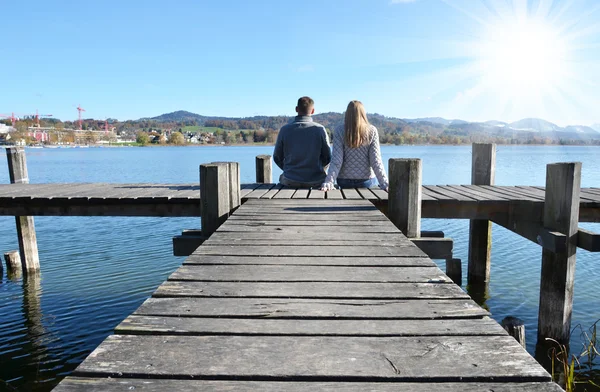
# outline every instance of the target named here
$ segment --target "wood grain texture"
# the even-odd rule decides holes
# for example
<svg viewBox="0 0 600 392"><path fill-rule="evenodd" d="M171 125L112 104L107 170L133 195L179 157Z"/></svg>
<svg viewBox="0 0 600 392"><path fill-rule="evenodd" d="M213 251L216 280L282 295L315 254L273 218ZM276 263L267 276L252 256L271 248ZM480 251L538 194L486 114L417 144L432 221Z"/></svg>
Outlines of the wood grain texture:
<svg viewBox="0 0 600 392"><path fill-rule="evenodd" d="M260 298L149 298L136 310L135 314L142 315L186 317L266 318L307 319L439 319L464 318L479 318L490 314L469 299L383 300L312 299Z"/></svg>
<svg viewBox="0 0 600 392"><path fill-rule="evenodd" d="M272 382L248 381L181 380L145 379L110 378L90 378L68 377L53 391L58 392L76 392L80 391L97 392L121 392L134 390L145 392L158 392L169 391L192 392L204 391L225 392L237 391L242 392L253 392L257 391L272 392L311 392L315 391L330 392L397 392L401 390L407 392L491 392L561 392L562 390L556 383L548 382L531 383L527 382L521 383L487 383L483 382L443 383L373 383L363 382L359 383L337 382Z"/></svg>
<svg viewBox="0 0 600 392"><path fill-rule="evenodd" d="M294 298L326 298L357 299L469 299L468 295L457 286L453 284L425 283L376 283L298 282L191 282L167 281L160 286L152 296L157 297L213 297Z"/></svg>
<svg viewBox="0 0 600 392"><path fill-rule="evenodd" d="M381 266L414 267L434 267L437 265L427 257L388 257L384 258L364 257L341 257L337 256L319 257L302 257L292 256L284 257L248 256L219 256L195 255L193 254L184 261L183 265L204 265L208 264L223 265L281 265L332 266L346 266L369 267Z"/></svg>
<svg viewBox="0 0 600 392"><path fill-rule="evenodd" d="M355 267L304 266L284 265L184 265L173 273L168 279L173 280L202 281L240 281L265 282L269 281L294 282L367 282L412 283L450 282L449 278L437 267L416 267L412 268L394 267L373 267L369 268Z"/></svg>
<svg viewBox="0 0 600 392"><path fill-rule="evenodd" d="M234 319L148 316L131 315L116 328L116 334L215 335L244 335L321 336L474 336L496 335L505 336L506 332L499 324L489 317L466 319L422 320L396 320L360 319L345 320L335 319L313 319L309 320L295 319Z"/></svg>
<svg viewBox="0 0 600 392"><path fill-rule="evenodd" d="M388 215L393 224L398 228L409 238L417 238L420 236L421 216L422 172L422 163L420 159L389 159L390 184L389 189Z"/></svg>
<svg viewBox="0 0 600 392"><path fill-rule="evenodd" d="M126 377L131 375L166 376L181 378L217 377L222 378L268 378L274 381L281 380L297 381L311 379L338 381L343 379L361 381L465 381L499 380L506 381L550 381L550 377L525 350L509 336L380 337L230 336L168 336L112 335L77 368L73 375L89 374Z"/></svg>

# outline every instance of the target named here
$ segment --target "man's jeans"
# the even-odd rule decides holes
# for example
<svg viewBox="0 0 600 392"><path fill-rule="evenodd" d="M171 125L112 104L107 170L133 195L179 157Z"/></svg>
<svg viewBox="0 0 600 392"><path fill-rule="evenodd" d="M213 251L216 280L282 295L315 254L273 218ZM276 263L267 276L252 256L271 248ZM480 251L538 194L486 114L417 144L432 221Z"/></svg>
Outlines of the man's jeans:
<svg viewBox="0 0 600 392"><path fill-rule="evenodd" d="M320 188L322 182L312 183L306 183L290 180L286 178L281 174L279 179L279 183L285 186L293 188Z"/></svg>
<svg viewBox="0 0 600 392"><path fill-rule="evenodd" d="M338 178L337 180L337 184L342 188L369 188L375 186L375 178L367 179L369 180L357 179L346 179Z"/></svg>

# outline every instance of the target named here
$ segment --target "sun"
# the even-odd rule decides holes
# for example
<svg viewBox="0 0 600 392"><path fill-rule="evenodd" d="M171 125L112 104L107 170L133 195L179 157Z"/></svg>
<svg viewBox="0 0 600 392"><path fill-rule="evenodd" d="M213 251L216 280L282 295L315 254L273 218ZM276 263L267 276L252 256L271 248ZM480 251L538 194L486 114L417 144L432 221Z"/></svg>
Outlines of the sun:
<svg viewBox="0 0 600 392"><path fill-rule="evenodd" d="M558 86L568 73L568 48L565 40L561 39L559 30L541 20L525 19L518 21L504 21L486 26L486 31L480 44L479 65L484 84L505 96L512 96L521 97L535 95L551 90Z"/></svg>

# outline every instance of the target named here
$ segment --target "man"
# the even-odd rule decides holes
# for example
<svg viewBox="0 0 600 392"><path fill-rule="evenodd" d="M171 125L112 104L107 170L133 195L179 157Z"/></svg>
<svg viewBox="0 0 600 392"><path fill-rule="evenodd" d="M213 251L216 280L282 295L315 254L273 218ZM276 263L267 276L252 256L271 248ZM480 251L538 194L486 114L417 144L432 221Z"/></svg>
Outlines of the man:
<svg viewBox="0 0 600 392"><path fill-rule="evenodd" d="M309 96L299 98L296 108L297 115L294 121L282 127L279 132L274 151L274 162L284 171L279 180L282 185L298 188L319 188L327 175L325 169L331 160L331 152L328 137L324 126L313 121L312 116L314 112L314 102Z"/></svg>

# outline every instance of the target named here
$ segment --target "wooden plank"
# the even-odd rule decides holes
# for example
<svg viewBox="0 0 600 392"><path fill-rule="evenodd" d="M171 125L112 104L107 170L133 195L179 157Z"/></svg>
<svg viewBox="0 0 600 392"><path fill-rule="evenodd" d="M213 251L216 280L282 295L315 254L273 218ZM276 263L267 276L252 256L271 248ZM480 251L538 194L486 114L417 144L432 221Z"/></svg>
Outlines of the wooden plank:
<svg viewBox="0 0 600 392"><path fill-rule="evenodd" d="M356 283L316 282L310 283L300 282L192 282L168 281L161 285L153 295L153 297L232 297L274 298L278 297L291 298L318 298L329 299L333 298L352 299L452 299L469 298L469 296L457 286L452 284L410 283Z"/></svg>
<svg viewBox="0 0 600 392"><path fill-rule="evenodd" d="M184 265L280 265L332 266L381 267L393 266L398 267L436 267L435 263L427 257L388 257L384 258L362 257L342 257L329 255L326 257L285 257L245 256L217 256L197 255L193 254L184 261Z"/></svg>
<svg viewBox="0 0 600 392"><path fill-rule="evenodd" d="M272 198L275 199L291 199L296 191L295 189L287 188L283 188Z"/></svg>
<svg viewBox="0 0 600 392"><path fill-rule="evenodd" d="M342 194L344 199L351 199L349 200L356 199L363 199L361 195L358 193L356 189L351 188L347 188L345 189L341 189Z"/></svg>
<svg viewBox="0 0 600 392"><path fill-rule="evenodd" d="M490 190L496 193L502 194L503 195L508 196L513 200L541 201L543 201L543 197L541 198L537 196L528 195L517 191L508 187L492 185L481 185L480 187L483 189Z"/></svg>
<svg viewBox="0 0 600 392"><path fill-rule="evenodd" d="M435 194L439 194L459 201L480 201L476 197L472 196L466 196L462 194L455 191L448 187L448 188L441 186L424 186L424 188Z"/></svg>
<svg viewBox="0 0 600 392"><path fill-rule="evenodd" d="M318 200L323 199L325 199L325 192L318 189L312 189L308 196L308 199L314 200L314 199Z"/></svg>
<svg viewBox="0 0 600 392"><path fill-rule="evenodd" d="M424 195L428 197L429 200L456 200L455 198L444 195L430 190L428 186L422 186L422 196Z"/></svg>
<svg viewBox="0 0 600 392"><path fill-rule="evenodd" d="M429 258L434 259L445 259L452 258L453 244L453 240L450 238L414 238L409 240L426 254Z"/></svg>
<svg viewBox="0 0 600 392"><path fill-rule="evenodd" d="M292 197L292 199L307 199L310 192L310 190L308 189L298 189L294 194Z"/></svg>
<svg viewBox="0 0 600 392"><path fill-rule="evenodd" d="M389 196L388 192L383 190L378 187L369 188L371 189L369 190L381 201L387 201Z"/></svg>
<svg viewBox="0 0 600 392"><path fill-rule="evenodd" d="M262 199L272 199L283 187L283 185L279 184L277 184L263 195L259 198Z"/></svg>
<svg viewBox="0 0 600 392"><path fill-rule="evenodd" d="M473 195L477 197L480 202L487 201L496 202L500 201L504 202L510 200L510 198L506 196L491 192L486 192L482 191L482 189L475 185L457 185L448 187L461 192L466 192Z"/></svg>
<svg viewBox="0 0 600 392"><path fill-rule="evenodd" d="M213 318L217 317L238 318L331 319L447 319L466 318L479 318L490 314L471 300L466 299L388 300L308 299L297 298L293 299L277 298L149 298L136 310L135 315L157 316L196 317Z"/></svg>
<svg viewBox="0 0 600 392"><path fill-rule="evenodd" d="M371 320L367 319L349 320L342 320L336 319L328 320L318 319L314 320L264 319L232 319L176 317L164 317L131 315L117 326L115 333L120 334L217 335L248 335L325 336L329 335L342 336L465 336L474 335L478 336L489 335L505 336L506 332L498 323L488 317L473 319L421 320Z"/></svg>
<svg viewBox="0 0 600 392"><path fill-rule="evenodd" d="M243 184L241 185L240 196L242 199L245 198L246 195L251 192L262 184L259 184L256 183L252 184Z"/></svg>
<svg viewBox="0 0 600 392"><path fill-rule="evenodd" d="M556 383L550 382L528 383L484 383L480 382L440 383L399 383L315 382L286 382L187 380L145 379L111 378L94 378L66 377L53 392L75 392L79 391L98 392L120 392L128 390L142 390L146 392L158 392L169 391L192 392L202 391L227 392L233 391L244 392L262 391L267 392L310 392L314 391L329 392L364 392L368 391L389 392L396 392L400 389L405 392L429 392L433 391L444 392L480 392L484 391L505 392L560 392L564 391Z"/></svg>
<svg viewBox="0 0 600 392"><path fill-rule="evenodd" d="M294 215L285 213L282 211L279 213L265 214L250 212L246 210L238 211L227 220L230 221L245 221L249 220L266 221L283 221L304 220L308 217L298 214ZM312 221L318 221L343 220L347 222L352 222L356 221L360 222L367 221L381 221L390 222L383 214L375 215L362 215L364 214L352 215L347 214L343 216L317 215L313 215L309 217Z"/></svg>
<svg viewBox="0 0 600 392"><path fill-rule="evenodd" d="M270 190L276 186L276 184L263 184L261 185L251 192L245 195L246 200L247 199L259 199L265 195Z"/></svg>
<svg viewBox="0 0 600 392"><path fill-rule="evenodd" d="M539 189L539 187L529 186L518 186L514 188L516 188L525 193L535 195L544 198L545 196L545 188ZM580 202L591 203L592 203L596 202L596 198L592 196L591 197L586 194L587 193L581 192L580 193Z"/></svg>
<svg viewBox="0 0 600 392"><path fill-rule="evenodd" d="M372 192L367 188L357 188L356 191L360 194L363 199L370 200L379 200L379 198Z"/></svg>
<svg viewBox="0 0 600 392"><path fill-rule="evenodd" d="M331 240L336 240L369 241L405 242L407 239L402 233L398 231L387 233L344 233L332 232L325 235L322 233L312 232L298 233L282 232L257 233L251 232L246 233L230 232L217 232L210 238L217 240L267 240L271 239L308 240L315 241L317 246L320 242L327 242Z"/></svg>
<svg viewBox="0 0 600 392"><path fill-rule="evenodd" d="M194 254L225 255L271 256L309 256L313 257L333 255L349 257L358 256L381 257L418 256L425 255L417 246L407 243L405 244L399 244L394 247L368 246L361 245L355 246L340 246L332 248L327 245L315 245L301 246L297 245L277 246L237 246L217 245L201 247L194 252Z"/></svg>
<svg viewBox="0 0 600 392"><path fill-rule="evenodd" d="M338 189L333 189L326 192L326 199L335 200L342 200L343 198L343 196L340 190Z"/></svg>
<svg viewBox="0 0 600 392"><path fill-rule="evenodd" d="M352 220L345 221L343 216L338 215L337 219L332 219L325 221L319 221L311 220L307 217L303 220L277 220L245 219L228 220L226 224L228 226L240 225L249 226L279 226L277 227L286 226L317 226L316 230L320 232L319 227L323 225L332 226L348 226L350 225L362 227L367 226L373 226L390 227L392 226L391 222L383 220L371 220L363 222Z"/></svg>
<svg viewBox="0 0 600 392"><path fill-rule="evenodd" d="M169 280L192 281L211 281L264 282L272 281L283 282L367 282L410 283L439 283L450 282L449 278L437 267L416 267L412 268L394 267L374 267L370 268L356 267L346 267L278 265L184 265L170 275Z"/></svg>
<svg viewBox="0 0 600 392"><path fill-rule="evenodd" d="M321 381L338 381L342 379L358 381L477 381L550 381L550 375L510 336L486 336L468 337L454 336L432 337L367 337L251 336L171 336L111 335L77 368L73 375L116 376L167 376L175 378L195 378L210 377L244 379L260 379L296 381L314 379Z"/></svg>
<svg viewBox="0 0 600 392"><path fill-rule="evenodd" d="M336 247L343 246L357 246L396 247L408 247L411 242L407 239L403 239L399 241L367 240L327 240L326 242L316 241L312 239L297 239L293 238L285 239L254 239L250 240L246 239L213 239L212 236L209 240L204 242L204 246L260 246L265 247L269 246L273 247L288 246L307 246L324 245L332 247L332 253L336 252Z"/></svg>
<svg viewBox="0 0 600 392"><path fill-rule="evenodd" d="M315 226L260 226L238 225L231 225L227 224L222 226L217 231L221 232L277 232L296 233L315 232ZM350 226L337 226L323 225L319 227L319 232L324 233L323 235L327 235L327 233L334 231L346 233L393 233L397 232L397 228L389 228L385 226L358 226L354 227Z"/></svg>

